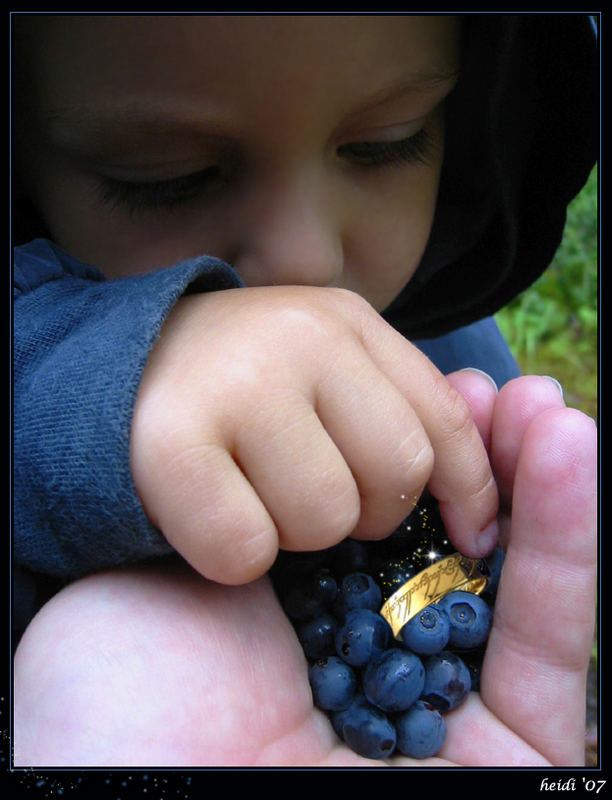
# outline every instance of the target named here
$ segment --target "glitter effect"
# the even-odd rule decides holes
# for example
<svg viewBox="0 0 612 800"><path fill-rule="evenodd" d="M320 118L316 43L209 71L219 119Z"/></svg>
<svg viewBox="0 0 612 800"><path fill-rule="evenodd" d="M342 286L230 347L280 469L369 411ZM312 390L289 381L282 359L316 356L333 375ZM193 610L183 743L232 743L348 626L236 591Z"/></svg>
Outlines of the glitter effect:
<svg viewBox="0 0 612 800"><path fill-rule="evenodd" d="M375 571L385 600L418 573L454 552L455 548L450 544L440 515L435 504L431 508L426 504L419 505L413 503L414 509L402 522L391 537L380 544L378 557L375 561Z"/></svg>
<svg viewBox="0 0 612 800"><path fill-rule="evenodd" d="M148 800L190 800L194 797L193 790L198 789L196 796L200 796L204 786L196 787L193 775L149 770L141 772L120 772L81 771L74 773L60 771L44 774L37 769L14 770L10 771L12 797L49 798L62 797L88 800L93 797L111 800L128 800L139 797ZM202 774L202 781L207 779Z"/></svg>

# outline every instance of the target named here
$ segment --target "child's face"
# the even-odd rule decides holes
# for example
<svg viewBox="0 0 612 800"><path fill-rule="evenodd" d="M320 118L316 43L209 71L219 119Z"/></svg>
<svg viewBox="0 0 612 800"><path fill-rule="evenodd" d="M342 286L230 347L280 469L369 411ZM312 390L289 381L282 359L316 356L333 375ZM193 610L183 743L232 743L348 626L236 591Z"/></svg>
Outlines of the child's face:
<svg viewBox="0 0 612 800"><path fill-rule="evenodd" d="M459 22L444 16L187 16L96 16L22 17L26 34L16 40L28 55L33 94L21 98L33 117L18 134L24 178L56 242L75 256L98 266L109 278L149 271L205 252L234 265L247 285L296 284L340 286L356 291L382 310L413 275L425 247L433 217L442 156L442 102L454 85L459 59Z"/></svg>

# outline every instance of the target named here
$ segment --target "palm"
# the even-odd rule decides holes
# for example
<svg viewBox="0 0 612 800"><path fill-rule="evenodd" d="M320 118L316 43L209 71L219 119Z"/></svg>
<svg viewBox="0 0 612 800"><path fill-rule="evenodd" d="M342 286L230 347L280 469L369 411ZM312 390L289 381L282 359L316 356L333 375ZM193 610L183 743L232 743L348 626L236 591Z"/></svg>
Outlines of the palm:
<svg viewBox="0 0 612 800"><path fill-rule="evenodd" d="M307 679L307 666L299 644L267 581L238 589L201 585L203 605L196 614L213 612L207 623L219 649L209 652L211 669L206 676L206 686L217 688L209 694L194 686L193 699L184 713L191 730L189 735L193 748L191 763L211 765L340 766L365 766L374 764L350 751L336 736L325 714L314 708ZM549 763L488 710L477 695L471 695L465 706L447 717L449 732L446 745L439 758L416 764L544 764ZM460 729L466 725L480 735L464 738ZM391 763L401 766L416 763L404 758L395 758ZM171 708L179 700L168 697ZM200 629L201 618L193 630Z"/></svg>
<svg viewBox="0 0 612 800"><path fill-rule="evenodd" d="M313 707L307 676L307 665L300 646L266 578L246 587L232 588L208 583L191 571L179 570L173 574L148 570L103 577L125 622L125 611L137 597L139 608L128 626L130 642L98 638L95 650L73 651L71 655L77 673L86 673L88 682L63 707L64 716L81 715L86 703L94 730L107 731L108 739L95 738L95 751L106 753L102 762L92 760L80 730L78 743L60 739L55 763L67 752L82 752L71 765L94 764L101 766L366 766L378 763L359 757L338 740L325 714ZM439 758L417 764L539 764L547 762L487 710L477 695L471 695L468 703L448 716L448 741ZM90 606L91 617L110 632L114 610L106 598L103 609ZM89 594L90 580L73 586L62 596L62 602L82 604L82 590ZM466 725L480 734L464 739L459 729ZM409 759L395 758L390 762L399 766L413 764ZM180 630L164 624L180 617ZM121 725L101 724L112 719L121 720ZM103 670L107 680L100 682L98 670ZM126 727L125 709L130 709Z"/></svg>
<svg viewBox="0 0 612 800"><path fill-rule="evenodd" d="M376 766L379 762L363 759L342 746L325 715L313 707L302 650L267 578L245 586L228 587L210 583L188 568L155 567L92 576L72 585L55 597L33 622L16 655L16 696L20 698L14 727L32 731L15 741L15 765L84 766ZM480 766L583 764L585 683L593 627L596 566L596 434L588 419L556 402L535 402L526 412L525 393L509 391L497 400L494 413L471 398L484 440L493 442L491 453L504 505L513 504L506 559L482 675L481 692L446 716L449 734L438 758L425 763ZM62 737L57 737L49 720L62 719ZM398 766L412 764L408 759L393 758Z"/></svg>

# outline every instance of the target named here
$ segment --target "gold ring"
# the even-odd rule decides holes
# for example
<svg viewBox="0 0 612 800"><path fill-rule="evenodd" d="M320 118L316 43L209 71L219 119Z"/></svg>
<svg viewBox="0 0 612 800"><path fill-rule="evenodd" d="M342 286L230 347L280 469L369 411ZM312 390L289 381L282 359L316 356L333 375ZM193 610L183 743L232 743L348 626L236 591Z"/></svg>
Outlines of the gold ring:
<svg viewBox="0 0 612 800"><path fill-rule="evenodd" d="M454 553L421 571L391 595L381 608L380 613L390 625L396 638L405 624L427 606L437 602L452 591L459 590L480 594L487 585L490 572L485 560L468 558L458 553Z"/></svg>

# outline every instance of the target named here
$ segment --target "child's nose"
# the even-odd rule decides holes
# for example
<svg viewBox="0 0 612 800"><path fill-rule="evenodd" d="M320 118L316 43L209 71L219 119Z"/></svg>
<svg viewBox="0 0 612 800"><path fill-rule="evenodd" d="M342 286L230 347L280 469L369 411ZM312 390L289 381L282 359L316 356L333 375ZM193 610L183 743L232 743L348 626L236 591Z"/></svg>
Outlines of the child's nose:
<svg viewBox="0 0 612 800"><path fill-rule="evenodd" d="M237 232L238 243L232 263L247 285L306 285L327 286L339 285L344 265L343 234L343 214L336 201L333 191L312 181L294 180L267 185L251 194L240 215L242 226Z"/></svg>

